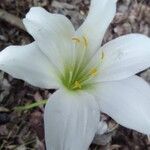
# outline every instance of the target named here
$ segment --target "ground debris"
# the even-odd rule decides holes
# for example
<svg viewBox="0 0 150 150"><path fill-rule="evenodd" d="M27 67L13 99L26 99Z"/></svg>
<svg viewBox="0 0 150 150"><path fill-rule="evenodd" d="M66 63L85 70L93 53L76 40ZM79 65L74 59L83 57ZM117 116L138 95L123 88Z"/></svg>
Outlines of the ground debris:
<svg viewBox="0 0 150 150"><path fill-rule="evenodd" d="M36 108L27 111L19 112L10 111L17 106L21 106L27 104L38 101L41 99L46 99L49 95L49 93L53 93L55 90L42 90L34 87L20 80L17 80L5 73L0 72L0 119L4 117L3 115L9 114L10 120L5 116L3 125L0 125L0 150L45 150L43 124L43 113L44 107ZM21 20L32 6L40 6L46 9L51 12L63 14L69 18L76 28L78 28L85 18L88 12L90 1L88 0L0 0L0 50L1 50L10 45L22 45L27 44L33 41L33 39L25 30L21 22ZM150 36L150 0L118 0L117 13L114 19L105 35L103 42L104 43L113 39L121 35L124 35L128 33L141 33ZM150 143L147 137L134 131L119 126L119 127L115 129L113 133L105 144L98 145L92 144L89 150L150 150ZM150 69L139 74L150 83ZM113 122L111 118L106 115L106 120L109 122ZM9 113L5 110L3 109L7 109Z"/></svg>

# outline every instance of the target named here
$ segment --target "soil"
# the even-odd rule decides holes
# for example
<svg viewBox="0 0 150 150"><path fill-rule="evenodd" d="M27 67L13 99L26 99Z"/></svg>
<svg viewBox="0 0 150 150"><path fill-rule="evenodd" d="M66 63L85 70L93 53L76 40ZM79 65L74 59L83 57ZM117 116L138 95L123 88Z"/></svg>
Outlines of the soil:
<svg viewBox="0 0 150 150"><path fill-rule="evenodd" d="M56 90L46 90L37 88L32 86L21 80L15 79L6 73L0 72L0 150L45 150L44 138L43 123L43 118L44 106L37 107L33 109L22 111L14 111L14 107L33 103L38 101L42 99L47 99L49 95L53 93ZM105 43L119 36L129 33L141 33L146 35L150 37L150 0L119 0L117 4L117 12L115 18L111 24L104 38L103 43ZM22 19L32 6L39 6L43 7L49 11L55 13L60 13L66 15L72 22L77 29L86 17L88 12L90 1L88 0L20 0L0 0L0 10L4 10L8 13L13 15L12 18L17 16L17 19ZM111 133L102 136L100 141L96 143L91 145L90 150L150 150L150 142L148 138L144 135L128 129L121 126L117 126ZM10 45L22 45L27 44L33 41L33 39L24 29L21 24L17 25L12 21L2 17L1 12L0 13L0 50L1 50ZM150 71L149 69L137 74L150 83ZM104 114L104 115L109 125L116 124L111 118Z"/></svg>

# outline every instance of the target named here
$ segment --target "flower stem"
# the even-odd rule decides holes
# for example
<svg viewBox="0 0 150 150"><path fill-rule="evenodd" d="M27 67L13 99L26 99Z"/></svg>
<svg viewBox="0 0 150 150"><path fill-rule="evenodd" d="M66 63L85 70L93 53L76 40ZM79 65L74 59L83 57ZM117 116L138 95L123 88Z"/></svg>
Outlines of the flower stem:
<svg viewBox="0 0 150 150"><path fill-rule="evenodd" d="M37 107L41 106L46 104L48 100L40 100L40 101L29 104L27 104L23 106L18 106L14 108L14 111L23 111L31 109Z"/></svg>

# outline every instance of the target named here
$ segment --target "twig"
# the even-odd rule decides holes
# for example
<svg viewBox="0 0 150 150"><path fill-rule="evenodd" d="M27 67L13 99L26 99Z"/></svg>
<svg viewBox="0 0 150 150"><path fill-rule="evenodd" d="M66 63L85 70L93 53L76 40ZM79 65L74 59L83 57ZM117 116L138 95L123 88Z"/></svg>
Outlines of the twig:
<svg viewBox="0 0 150 150"><path fill-rule="evenodd" d="M14 15L13 15L2 9L0 9L0 19L5 21L11 24L12 25L17 27L22 30L26 31L26 30L20 18L19 18Z"/></svg>

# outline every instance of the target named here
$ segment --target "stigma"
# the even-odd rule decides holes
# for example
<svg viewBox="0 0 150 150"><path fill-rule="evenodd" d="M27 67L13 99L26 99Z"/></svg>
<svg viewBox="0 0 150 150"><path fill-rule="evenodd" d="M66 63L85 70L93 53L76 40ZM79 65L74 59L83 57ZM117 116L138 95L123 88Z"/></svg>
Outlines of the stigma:
<svg viewBox="0 0 150 150"><path fill-rule="evenodd" d="M88 44L88 38L86 36L83 36L79 37L73 37L72 40L79 44L79 43L82 44L87 50Z"/></svg>

